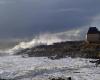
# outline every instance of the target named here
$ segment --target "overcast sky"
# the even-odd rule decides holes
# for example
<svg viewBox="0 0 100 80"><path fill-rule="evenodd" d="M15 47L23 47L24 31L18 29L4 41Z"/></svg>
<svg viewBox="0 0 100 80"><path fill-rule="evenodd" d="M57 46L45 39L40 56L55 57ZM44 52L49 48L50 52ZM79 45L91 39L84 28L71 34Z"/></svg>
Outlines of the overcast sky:
<svg viewBox="0 0 100 80"><path fill-rule="evenodd" d="M100 0L0 0L0 38L12 38L29 37L33 35L40 34L38 33L51 32L61 32L69 30L83 27L88 26L100 26L100 15L99 17L100 11Z"/></svg>

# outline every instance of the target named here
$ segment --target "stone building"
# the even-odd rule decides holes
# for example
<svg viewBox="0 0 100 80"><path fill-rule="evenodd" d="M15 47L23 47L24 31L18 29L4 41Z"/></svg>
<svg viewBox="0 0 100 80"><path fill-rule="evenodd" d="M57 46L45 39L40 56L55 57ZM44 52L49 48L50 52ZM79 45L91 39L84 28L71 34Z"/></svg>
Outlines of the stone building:
<svg viewBox="0 0 100 80"><path fill-rule="evenodd" d="M87 33L87 41L90 42L100 42L100 31L95 27L90 27Z"/></svg>

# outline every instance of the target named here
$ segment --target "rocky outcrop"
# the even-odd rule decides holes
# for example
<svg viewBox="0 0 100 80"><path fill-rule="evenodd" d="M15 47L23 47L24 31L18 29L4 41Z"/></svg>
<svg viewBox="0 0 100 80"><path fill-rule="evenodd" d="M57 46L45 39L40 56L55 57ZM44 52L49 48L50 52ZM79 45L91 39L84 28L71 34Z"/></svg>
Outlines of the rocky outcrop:
<svg viewBox="0 0 100 80"><path fill-rule="evenodd" d="M26 54L30 57L48 57L52 59L57 59L62 58L67 56L74 57L78 57L93 58L99 58L100 56L100 45L95 43L96 44L93 43L89 44L84 41L66 41L68 42L55 43L52 45L41 45L36 47L30 48L25 49L20 51L17 53L15 54L20 55L21 54L22 55L26 55Z"/></svg>

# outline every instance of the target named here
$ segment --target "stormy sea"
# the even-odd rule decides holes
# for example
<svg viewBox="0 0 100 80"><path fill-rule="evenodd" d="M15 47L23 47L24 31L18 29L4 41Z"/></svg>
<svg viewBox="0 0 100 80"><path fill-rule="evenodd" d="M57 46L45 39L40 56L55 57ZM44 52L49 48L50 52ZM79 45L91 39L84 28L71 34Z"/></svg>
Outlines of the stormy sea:
<svg viewBox="0 0 100 80"><path fill-rule="evenodd" d="M23 49L24 51L24 49L33 47L45 44L46 45L50 45L56 42L60 42L63 41L57 38L51 37L50 39L50 34L48 39L48 35L46 36L47 35L41 37L37 37L32 40L33 41L25 42L20 42L19 44L12 48L7 50L1 50L0 55L0 80L54 80L51 78L56 78L60 77L64 79L62 80L68 80L68 77L71 77L72 80L100 80L100 66L96 67L94 63L90 63L90 62L92 59L79 58L75 58L67 57L67 56L63 58L53 60L47 57L28 57L27 55L24 57L22 57L23 54L18 55L14 55L14 54Z"/></svg>

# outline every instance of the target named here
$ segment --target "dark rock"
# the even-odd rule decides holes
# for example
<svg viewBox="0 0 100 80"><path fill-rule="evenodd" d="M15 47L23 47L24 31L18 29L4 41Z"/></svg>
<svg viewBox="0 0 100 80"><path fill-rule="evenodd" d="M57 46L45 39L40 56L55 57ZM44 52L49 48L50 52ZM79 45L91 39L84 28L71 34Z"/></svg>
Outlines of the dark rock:
<svg viewBox="0 0 100 80"><path fill-rule="evenodd" d="M86 41L66 41L68 42L55 43L52 45L42 45L31 48L28 48L20 51L15 54L18 55L26 55L26 54L30 57L47 57L53 60L56 59L65 58L66 56L71 57L75 58L73 57L91 58L97 58L95 59L100 58L100 45L96 44L95 45L93 44L88 45L88 44L84 42Z"/></svg>
<svg viewBox="0 0 100 80"><path fill-rule="evenodd" d="M67 77L69 78L66 80L72 80L71 77Z"/></svg>
<svg viewBox="0 0 100 80"><path fill-rule="evenodd" d="M58 78L53 78L49 80L66 80L60 77Z"/></svg>
<svg viewBox="0 0 100 80"><path fill-rule="evenodd" d="M63 78L59 77L57 78L48 78L51 80L66 80ZM72 80L72 78L70 77L68 77L67 80Z"/></svg>
<svg viewBox="0 0 100 80"><path fill-rule="evenodd" d="M90 60L91 63L95 63L96 67L100 64L100 58L99 60L91 61Z"/></svg>

